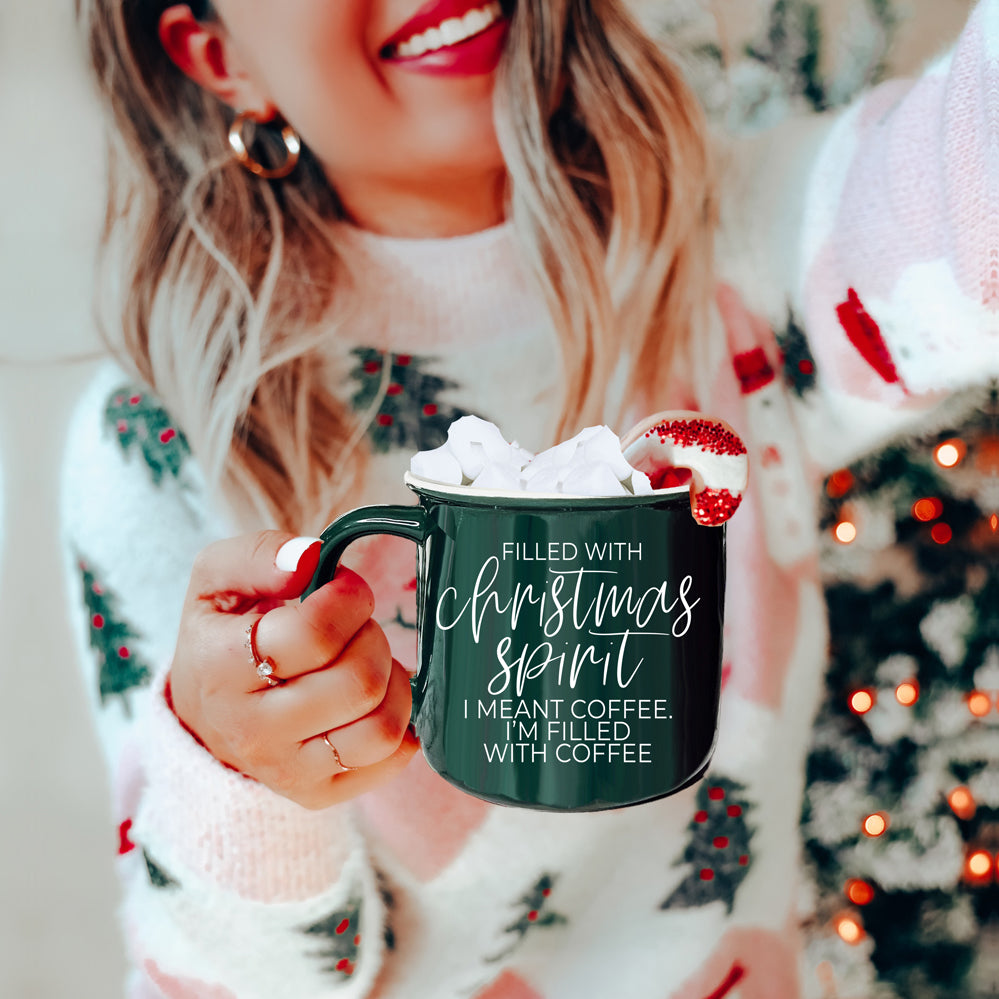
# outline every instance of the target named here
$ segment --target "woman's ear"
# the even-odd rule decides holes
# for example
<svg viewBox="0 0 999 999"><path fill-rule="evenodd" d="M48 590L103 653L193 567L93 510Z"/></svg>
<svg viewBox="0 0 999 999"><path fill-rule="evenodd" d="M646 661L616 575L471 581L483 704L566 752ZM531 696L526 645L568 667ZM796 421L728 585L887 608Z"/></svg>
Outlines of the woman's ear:
<svg viewBox="0 0 999 999"><path fill-rule="evenodd" d="M162 14L158 24L160 42L169 57L185 75L237 111L250 111L259 122L271 121L278 112L275 106L243 67L220 22L198 21L185 3L168 7Z"/></svg>

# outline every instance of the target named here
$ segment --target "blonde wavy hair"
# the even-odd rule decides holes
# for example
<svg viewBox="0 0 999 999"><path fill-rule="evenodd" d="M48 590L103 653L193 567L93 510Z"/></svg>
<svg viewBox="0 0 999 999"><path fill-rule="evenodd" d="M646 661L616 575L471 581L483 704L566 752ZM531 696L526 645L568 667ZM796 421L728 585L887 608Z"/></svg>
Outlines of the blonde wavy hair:
<svg viewBox="0 0 999 999"><path fill-rule="evenodd" d="M159 16L172 0L76 0L99 84L111 113L109 199L103 240L102 327L107 345L125 366L153 388L183 427L210 487L247 529L271 525L298 532L318 532L349 501L364 472L366 417L353 414L345 398L345 372L330 359L329 343L352 310L349 264L336 250L329 223L343 214L335 192L307 148L296 171L284 180L264 181L245 172L230 156L225 137L234 112L181 74L163 51L157 32ZM653 400L682 347L704 327L713 281L712 247L717 215L714 168L703 114L678 65L641 29L620 0L516 0L506 49L498 71L493 114L508 173L507 210L526 264L541 288L563 351L564 388L558 437L594 422L615 421L612 382L622 363L639 393ZM198 18L215 16L204 0L190 5Z"/></svg>

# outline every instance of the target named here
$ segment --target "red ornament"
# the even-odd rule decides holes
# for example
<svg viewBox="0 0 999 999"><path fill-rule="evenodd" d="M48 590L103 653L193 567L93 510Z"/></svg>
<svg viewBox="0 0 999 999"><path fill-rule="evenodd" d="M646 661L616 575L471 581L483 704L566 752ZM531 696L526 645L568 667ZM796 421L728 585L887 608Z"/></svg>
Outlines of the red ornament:
<svg viewBox="0 0 999 999"><path fill-rule="evenodd" d="M159 434L159 439L162 444L167 444L176 437L176 431L172 428L168 428Z"/></svg>
<svg viewBox="0 0 999 999"><path fill-rule="evenodd" d="M348 929L350 922L349 918L345 918L337 925L335 932L339 935L341 935Z"/></svg>
<svg viewBox="0 0 999 999"><path fill-rule="evenodd" d="M412 359L411 355L406 354L396 355L395 362L396 364L403 367L408 366L411 364Z"/></svg>
<svg viewBox="0 0 999 999"><path fill-rule="evenodd" d="M723 799L725 793L723 787L714 787L709 789L708 796L710 800L719 800Z"/></svg>
<svg viewBox="0 0 999 999"><path fill-rule="evenodd" d="M434 404L426 404L423 408L423 412L425 416L435 416L438 412L438 406Z"/></svg>
<svg viewBox="0 0 999 999"><path fill-rule="evenodd" d="M127 646L123 646L119 648L118 653L119 657L123 659L128 659L130 656L130 651Z"/></svg>
<svg viewBox="0 0 999 999"><path fill-rule="evenodd" d="M92 620L93 627L97 629L102 629L104 626L105 620L103 616L99 613L93 615Z"/></svg>
<svg viewBox="0 0 999 999"><path fill-rule="evenodd" d="M403 386L397 383L393 383L388 386L386 393L389 396L396 396L400 395L403 391Z"/></svg>
<svg viewBox="0 0 999 999"><path fill-rule="evenodd" d="M714 838L713 843L714 847L721 849L727 847L729 842L728 837L723 836L719 836Z"/></svg>
<svg viewBox="0 0 999 999"><path fill-rule="evenodd" d="M365 363L364 368L365 373L370 374L374 374L381 371L382 366L379 362L371 360Z"/></svg>
<svg viewBox="0 0 999 999"><path fill-rule="evenodd" d="M694 821L700 823L707 821L708 813L704 810L700 810L694 814Z"/></svg>
<svg viewBox="0 0 999 999"><path fill-rule="evenodd" d="M748 855L740 855L739 860L739 864L742 866L746 866L749 861Z"/></svg>
<svg viewBox="0 0 999 999"><path fill-rule="evenodd" d="M539 914L537 910L532 910L528 913L527 917L529 921L533 922L537 920Z"/></svg>
<svg viewBox="0 0 999 999"><path fill-rule="evenodd" d="M714 873L712 869L708 868L703 868L700 872L700 876L701 880L708 881L712 880L714 877Z"/></svg>
<svg viewBox="0 0 999 999"><path fill-rule="evenodd" d="M737 805L731 805L727 807L727 813L729 817L739 817L742 813L741 806Z"/></svg>
<svg viewBox="0 0 999 999"><path fill-rule="evenodd" d="M141 395L133 395L129 400L130 405L137 406L142 400Z"/></svg>
<svg viewBox="0 0 999 999"><path fill-rule="evenodd" d="M378 415L376 422L379 426L386 427L391 426L394 422L393 415L383 413Z"/></svg>

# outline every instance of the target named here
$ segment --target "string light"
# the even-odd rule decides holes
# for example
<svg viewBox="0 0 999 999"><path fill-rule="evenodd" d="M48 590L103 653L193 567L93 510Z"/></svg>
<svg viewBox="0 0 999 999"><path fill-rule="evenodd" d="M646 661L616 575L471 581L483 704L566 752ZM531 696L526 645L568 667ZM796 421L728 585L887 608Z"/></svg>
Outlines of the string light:
<svg viewBox="0 0 999 999"><path fill-rule="evenodd" d="M846 545L850 544L857 538L857 528L853 523L847 520L842 520L834 527L834 536L839 543Z"/></svg>
<svg viewBox="0 0 999 999"><path fill-rule="evenodd" d="M968 820L974 817L977 806L974 798L968 788L964 786L958 786L951 791L947 799L949 806L957 817L963 820Z"/></svg>
<svg viewBox="0 0 999 999"><path fill-rule="evenodd" d="M833 473L829 478L826 485L827 494L832 498L839 498L846 494L852 487L855 481L853 474L847 469L842 469Z"/></svg>
<svg viewBox="0 0 999 999"><path fill-rule="evenodd" d="M992 531L995 532L999 529L999 515L993 513L989 519L989 523Z"/></svg>
<svg viewBox="0 0 999 999"><path fill-rule="evenodd" d="M841 939L845 942L851 945L856 945L864 938L865 934L863 927L857 917L851 914L842 914L836 920L836 930Z"/></svg>
<svg viewBox="0 0 999 999"><path fill-rule="evenodd" d="M930 532L932 538L937 544L944 545L950 542L953 536L953 532L949 525L941 522L934 525Z"/></svg>
<svg viewBox="0 0 999 999"><path fill-rule="evenodd" d="M912 510L913 516L918 520L922 522L928 522L935 519L941 515L943 511L943 504L938 498L932 497L927 497L916 501L913 505Z"/></svg>
<svg viewBox="0 0 999 999"><path fill-rule="evenodd" d="M993 864L991 854L984 850L975 850L968 855L965 865L966 877L970 880L981 882L990 879Z"/></svg>
<svg viewBox="0 0 999 999"><path fill-rule="evenodd" d="M873 838L882 835L886 830L888 825L887 818L884 813L879 812L870 814L864 819L863 826L863 830L865 834Z"/></svg>
<svg viewBox="0 0 999 999"><path fill-rule="evenodd" d="M989 696L985 693L981 691L974 691L968 696L967 703L968 707L972 714L978 717L983 717L988 714L991 708L991 702Z"/></svg>
<svg viewBox="0 0 999 999"><path fill-rule="evenodd" d="M849 900L855 904L861 906L869 904L874 898L874 891L871 885L862 879L850 879L845 886L845 893Z"/></svg>
<svg viewBox="0 0 999 999"><path fill-rule="evenodd" d="M862 689L854 692L849 699L849 704L851 711L858 715L862 715L869 711L873 706L875 702L875 698L872 692Z"/></svg>
<svg viewBox="0 0 999 999"><path fill-rule="evenodd" d="M919 694L918 684L914 681L906 681L897 686L895 692L895 696L898 702L904 706L910 706L917 701Z"/></svg>
<svg viewBox="0 0 999 999"><path fill-rule="evenodd" d="M959 464L965 456L967 450L964 442L956 438L944 442L937 446L934 453L934 458L941 467L952 468Z"/></svg>

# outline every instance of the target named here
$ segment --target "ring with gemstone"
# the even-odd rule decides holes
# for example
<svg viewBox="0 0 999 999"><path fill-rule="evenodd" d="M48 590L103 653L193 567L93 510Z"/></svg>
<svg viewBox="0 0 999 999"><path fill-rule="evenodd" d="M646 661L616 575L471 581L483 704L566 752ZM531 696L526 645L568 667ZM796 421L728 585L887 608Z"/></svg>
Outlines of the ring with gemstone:
<svg viewBox="0 0 999 999"><path fill-rule="evenodd" d="M329 741L329 732L326 732L322 737L323 740L332 752L337 764L343 772L359 769L355 767L350 767L344 764L341 759L338 751L334 745Z"/></svg>
<svg viewBox="0 0 999 999"><path fill-rule="evenodd" d="M256 630L264 616L260 616L252 623L246 631L245 643L250 655L250 662L254 667L259 678L267 682L268 686L274 687L282 685L284 681L275 675L275 663L268 657L260 657L256 647Z"/></svg>

